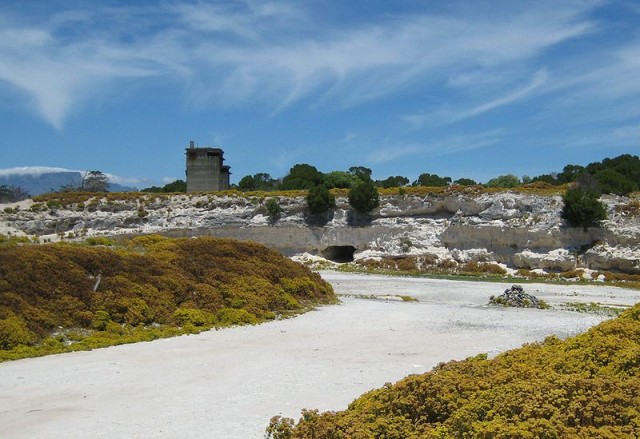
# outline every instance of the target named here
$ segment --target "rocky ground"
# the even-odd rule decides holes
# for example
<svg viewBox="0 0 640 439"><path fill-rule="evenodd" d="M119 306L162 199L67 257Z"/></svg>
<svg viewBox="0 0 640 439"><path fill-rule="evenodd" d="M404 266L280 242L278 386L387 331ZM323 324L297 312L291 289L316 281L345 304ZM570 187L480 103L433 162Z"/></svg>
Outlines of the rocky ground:
<svg viewBox="0 0 640 439"><path fill-rule="evenodd" d="M279 414L298 418L301 408L342 409L359 394L410 374L427 371L438 363L482 353L494 354L555 334L563 338L585 330L607 317L600 314L573 312L561 309L563 304L577 302L619 306L640 302L640 292L605 286L527 284L526 289L553 307L547 310L488 306L489 297L504 291L505 284L381 276L370 276L326 272L322 274L343 298L342 305L328 306L292 319L255 326L228 329L145 343L17 361L0 364L0 435L13 438L85 437L206 438L261 438L271 416ZM386 300L407 295L418 301Z"/></svg>
<svg viewBox="0 0 640 439"><path fill-rule="evenodd" d="M510 307L531 308L545 309L548 305L543 301L541 301L535 296L526 292L524 288L520 285L513 285L508 288L501 294L497 296L491 296L489 300L490 304Z"/></svg>
<svg viewBox="0 0 640 439"><path fill-rule="evenodd" d="M389 195L381 197L381 205L368 218L350 211L346 198L338 197L336 209L324 218L313 217L306 212L304 197L276 197L283 211L277 222L270 219L266 207L267 196L130 194L121 199L101 195L78 203L34 202L30 201L0 206L0 234L25 235L40 241L148 233L161 233L174 236L212 235L256 241L275 248L288 255L307 253L319 255L330 246L354 246L356 259L388 257L427 256L441 261L497 263L509 268L550 271L569 271L578 268L600 271L615 271L630 274L640 274L640 201L636 198L605 196L601 199L607 205L608 217L601 227L586 230L567 227L561 218L562 200L559 195L536 195L509 191L489 193L467 191L438 193L423 195Z"/></svg>

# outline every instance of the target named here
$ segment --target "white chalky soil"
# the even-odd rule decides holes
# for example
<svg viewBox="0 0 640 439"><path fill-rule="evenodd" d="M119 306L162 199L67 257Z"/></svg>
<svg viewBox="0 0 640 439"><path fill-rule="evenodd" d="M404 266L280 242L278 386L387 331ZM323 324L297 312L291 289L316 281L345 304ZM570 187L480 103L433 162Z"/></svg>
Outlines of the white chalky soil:
<svg viewBox="0 0 640 439"><path fill-rule="evenodd" d="M509 284L469 282L345 274L326 272L322 276L332 283L337 294L385 295L411 295L420 302L388 301L346 297L341 305L325 307L292 319L250 327L240 327L144 343L10 362L0 364L0 437L12 438L92 437L97 438L261 438L271 416L278 414L298 418L301 409L339 410L365 391L413 374L427 371L440 362L485 353L492 355L553 334L564 337L581 332L603 320L600 316L564 311L487 307L489 295L500 295ZM640 301L640 292L609 287L556 286L525 283L524 290L553 305L565 302L598 302L606 304L632 304Z"/></svg>

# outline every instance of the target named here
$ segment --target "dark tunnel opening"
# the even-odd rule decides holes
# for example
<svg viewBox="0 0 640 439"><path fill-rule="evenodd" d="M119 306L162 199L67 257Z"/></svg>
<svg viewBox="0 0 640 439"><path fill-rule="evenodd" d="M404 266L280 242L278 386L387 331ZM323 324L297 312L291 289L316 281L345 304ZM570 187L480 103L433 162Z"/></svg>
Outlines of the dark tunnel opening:
<svg viewBox="0 0 640 439"><path fill-rule="evenodd" d="M342 263L353 262L356 249L354 246L347 245L349 246L330 246L326 248L321 252L323 256L327 259L337 263Z"/></svg>

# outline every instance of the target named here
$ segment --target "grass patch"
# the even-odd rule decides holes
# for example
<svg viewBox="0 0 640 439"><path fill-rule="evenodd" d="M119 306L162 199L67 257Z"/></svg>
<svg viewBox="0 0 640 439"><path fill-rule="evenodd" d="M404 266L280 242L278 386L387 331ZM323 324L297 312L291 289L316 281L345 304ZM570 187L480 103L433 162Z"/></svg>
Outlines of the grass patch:
<svg viewBox="0 0 640 439"><path fill-rule="evenodd" d="M389 258L377 260L372 259L360 260L354 263L342 264L335 266L326 266L322 264L310 264L313 269L320 270L327 269L347 273L431 278L436 279L502 283L541 283L546 284L569 285L612 286L630 289L640 289L640 275L608 272L594 272L590 279L584 278L582 269L553 273L540 273L523 269L517 271L516 275L506 274L505 270L496 264L488 263L473 263L459 264L451 260L447 260L430 263L431 259L428 255L424 257ZM597 280L602 273L604 280ZM427 264L422 263L420 258L424 258Z"/></svg>
<svg viewBox="0 0 640 439"><path fill-rule="evenodd" d="M576 302L568 302L560 306L560 308L570 311L593 314L615 317L624 311L627 307L616 306L608 305L604 305L599 303L593 302L588 303Z"/></svg>
<svg viewBox="0 0 640 439"><path fill-rule="evenodd" d="M417 298L407 295L385 294L378 295L368 294L338 294L339 297L344 297L360 299L369 300L389 301L410 302L420 302Z"/></svg>

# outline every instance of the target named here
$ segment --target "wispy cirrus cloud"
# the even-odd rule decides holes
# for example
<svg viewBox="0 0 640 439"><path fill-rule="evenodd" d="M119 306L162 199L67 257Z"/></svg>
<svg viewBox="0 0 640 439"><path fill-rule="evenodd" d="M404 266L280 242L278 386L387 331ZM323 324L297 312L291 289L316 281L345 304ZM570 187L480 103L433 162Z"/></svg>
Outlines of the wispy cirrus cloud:
<svg viewBox="0 0 640 439"><path fill-rule="evenodd" d="M489 101L467 109L461 109L456 111L449 109L444 109L434 112L426 114L417 114L406 116L403 118L415 126L420 126L428 122L437 123L453 123L462 121L482 114L503 106L510 104L528 97L531 93L544 85L548 77L546 70L542 69L534 74L529 83L522 87L507 92L505 95L497 97Z"/></svg>
<svg viewBox="0 0 640 439"><path fill-rule="evenodd" d="M407 144L409 145L386 146L370 152L366 158L367 163L373 165L379 165L381 164L395 161L407 156L415 155L423 153L426 148L425 145L415 144Z"/></svg>
<svg viewBox="0 0 640 439"><path fill-rule="evenodd" d="M447 136L432 142L389 145L375 149L368 154L366 158L368 163L372 165L378 165L402 159L407 156L423 157L428 156L439 156L458 153L482 148L493 145L500 142L505 132L501 130L496 129L474 134Z"/></svg>
<svg viewBox="0 0 640 439"><path fill-rule="evenodd" d="M66 116L79 104L92 97L100 96L103 91L107 89L110 82L120 79L142 78L156 74L155 70L145 65L145 61L127 49L114 45L111 41L97 38L75 39L70 42L63 42L56 34L56 28L61 25L57 19L49 28L39 28L32 25L8 24L4 19L5 28L0 31L0 80L24 92L28 97L28 106L59 130Z"/></svg>
<svg viewBox="0 0 640 439"><path fill-rule="evenodd" d="M453 12L437 15L424 11L362 23L350 28L339 22L322 21L319 25L310 6L286 1L258 2L239 1L224 3L164 3L148 6L68 10L50 14L42 24L17 11L0 16L3 25L0 37L0 80L25 93L29 107L56 128L61 130L67 117L97 97L117 96L119 86L143 83L155 78L162 84L182 88L188 101L202 105L244 105L249 102L262 102L272 109L279 110L307 99L313 105L347 107L389 96L410 85L426 83L442 84L451 71L462 73L487 69L494 71L515 63L526 62L554 45L589 34L595 25L585 16L594 5L590 2L571 2L559 6L550 15L546 5L533 4L526 8L506 8L499 14L476 15ZM469 111L469 117L521 98L517 90Z"/></svg>

